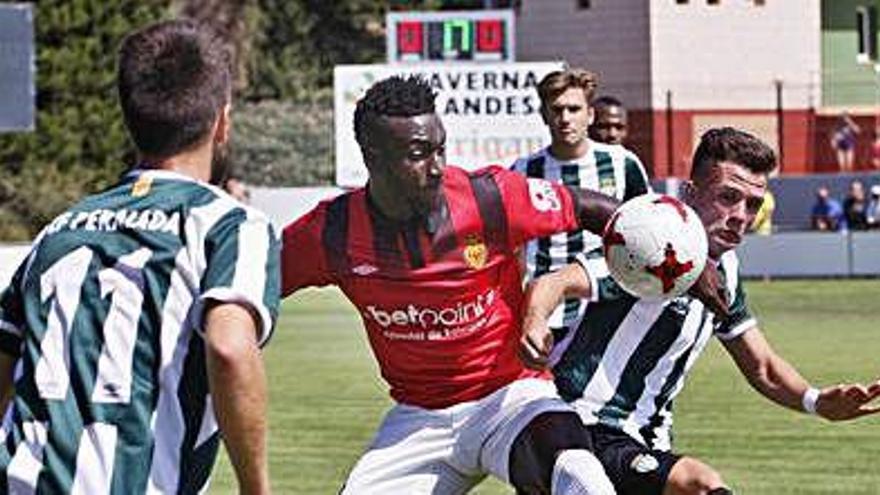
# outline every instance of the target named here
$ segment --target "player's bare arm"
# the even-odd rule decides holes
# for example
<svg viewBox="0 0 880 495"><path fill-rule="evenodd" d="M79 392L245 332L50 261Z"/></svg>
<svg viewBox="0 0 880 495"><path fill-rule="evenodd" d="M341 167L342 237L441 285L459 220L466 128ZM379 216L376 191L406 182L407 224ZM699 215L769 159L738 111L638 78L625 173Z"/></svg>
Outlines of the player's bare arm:
<svg viewBox="0 0 880 495"><path fill-rule="evenodd" d="M0 352L0 411L5 411L9 403L13 396L14 388L14 369L17 357L11 355L4 352Z"/></svg>
<svg viewBox="0 0 880 495"><path fill-rule="evenodd" d="M552 334L549 329L548 318L558 304L565 298L588 298L592 294L590 281L580 264L572 263L555 272L540 277L529 284L525 296L525 312L519 350L519 356L525 365L534 369L545 369L549 364L549 357L554 343Z"/></svg>
<svg viewBox="0 0 880 495"><path fill-rule="evenodd" d="M268 463L266 458L267 408L267 389L264 366L258 345L257 318L242 305L228 303L214 305L207 309L205 333L209 384L216 415L230 459L234 467L242 493L257 494L269 493Z"/></svg>
<svg viewBox="0 0 880 495"><path fill-rule="evenodd" d="M835 385L813 392L809 383L797 372L793 366L775 352L758 328L753 328L735 339L725 342L726 348L733 358L740 370L752 386L763 395L774 402L794 410L814 413L826 419L835 421L852 419L880 412L880 406L870 404L880 395L880 382L865 385L857 383Z"/></svg>

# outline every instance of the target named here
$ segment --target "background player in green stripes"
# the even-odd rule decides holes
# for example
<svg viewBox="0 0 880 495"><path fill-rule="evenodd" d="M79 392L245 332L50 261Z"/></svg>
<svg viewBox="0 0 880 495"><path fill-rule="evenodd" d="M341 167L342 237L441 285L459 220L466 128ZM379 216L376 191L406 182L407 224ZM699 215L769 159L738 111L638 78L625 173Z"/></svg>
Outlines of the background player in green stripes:
<svg viewBox="0 0 880 495"><path fill-rule="evenodd" d="M615 145L623 145L628 135L628 123L627 112L621 101L614 97L609 95L604 95L595 99L592 103L595 115L594 119L588 129L588 134L591 139L598 142Z"/></svg>
<svg viewBox="0 0 880 495"><path fill-rule="evenodd" d="M844 420L878 412L879 408L867 404L880 394L880 383L840 385L819 390L811 387L791 365L773 351L747 307L734 250L762 204L768 176L775 166L775 155L767 145L750 135L731 128L710 129L702 138L694 157L690 180L684 185L683 198L698 214L707 230L710 258L719 266L728 294L730 318L722 320L689 295L665 303L639 300L625 293L610 279L602 257L582 256L577 263L537 280L530 290L524 326L525 338L542 346L541 351L523 355L531 366L545 367L553 340L545 319L564 293L591 300L578 331L565 347L554 371L560 395L573 403L592 434L595 450L619 494L730 494L717 471L694 458L671 454L672 401L682 388L686 375L713 334L719 338L749 383L763 395L782 406L815 414L830 420Z"/></svg>
<svg viewBox="0 0 880 495"><path fill-rule="evenodd" d="M616 143L609 144L588 138L588 128L594 121L593 95L597 86L596 76L591 72L577 67L548 73L540 82L537 89L541 103L541 115L550 132L551 145L514 163L512 169L533 178L540 178L574 187L598 191L622 201L650 191L650 186L643 165L635 154ZM538 277L574 261L577 255L602 248L600 237L587 231L572 231L530 241L525 249L526 271L529 279ZM576 327L585 307L584 303L577 299L569 299L559 306L549 320L557 340L563 340L569 329Z"/></svg>
<svg viewBox="0 0 880 495"><path fill-rule="evenodd" d="M259 347L270 335L277 313L279 278L277 240L266 218L207 182L223 176L213 163L228 139L231 77L228 54L217 37L191 21L170 21L149 26L126 37L119 54L118 90L125 122L140 155L140 164L111 189L84 199L46 226L0 300L0 391L10 392L14 384L14 396L0 429L0 493L195 493L204 491L218 450L221 431L243 493L267 493L266 426L266 383Z"/></svg>

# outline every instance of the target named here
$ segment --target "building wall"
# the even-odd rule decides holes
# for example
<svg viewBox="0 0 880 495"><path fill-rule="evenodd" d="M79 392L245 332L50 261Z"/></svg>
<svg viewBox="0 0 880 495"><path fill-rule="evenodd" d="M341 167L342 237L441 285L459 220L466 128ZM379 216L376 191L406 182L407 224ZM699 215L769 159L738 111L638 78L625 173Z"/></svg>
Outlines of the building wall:
<svg viewBox="0 0 880 495"><path fill-rule="evenodd" d="M777 115L775 111L755 110L702 109L698 110L676 110L670 114L662 110L640 112L639 121L652 120L653 135L651 147L633 144L633 148L646 149L649 154L640 155L651 171L652 177L663 178L672 176L686 177L689 171L691 158L702 134L711 127L730 126L752 133L770 145L778 154L782 145L780 172L786 174L804 174L814 170L814 148L810 130L814 123L813 113L809 110L785 110L782 114L782 143L779 139Z"/></svg>
<svg viewBox="0 0 880 495"><path fill-rule="evenodd" d="M869 0L823 0L821 6L822 106L847 108L854 111L853 106L872 106L866 111L870 113L880 100L880 89L878 89L878 74L874 69L873 61L864 64L857 61L858 43L857 37L856 8L860 6L874 6L880 9L880 2Z"/></svg>
<svg viewBox="0 0 880 495"><path fill-rule="evenodd" d="M820 0L766 0L762 6L751 0L722 0L716 5L709 5L706 0L691 0L685 4L679 4L674 0L650 0L652 107L664 108L667 89L672 91L676 109L775 109L776 103L774 80L782 80L786 90L785 108L808 108L812 99L818 101L820 60Z"/></svg>
<svg viewBox="0 0 880 495"><path fill-rule="evenodd" d="M589 9L579 8L575 0L524 0L517 14L516 53L518 61L541 61L564 60L572 65L585 67L598 73L600 80L599 94L608 93L617 96L630 108L647 108L649 104L650 72L650 58L648 6L648 0L593 0Z"/></svg>
<svg viewBox="0 0 880 495"><path fill-rule="evenodd" d="M765 0L761 6L754 0L722 0L716 5L709 5L706 0L691 0L682 5L673 0L593 0L589 9L579 9L572 0L523 0L517 15L517 59L531 61L560 59L592 69L600 73L600 91L619 95L630 110L630 137L628 145L638 153L654 177L685 176L691 155L702 131L711 126L731 125L749 130L766 140L783 158L782 172L796 174L834 168L824 133L827 119L814 110L822 104L822 29L823 2L832 3L838 0ZM781 81L782 137L778 133L776 80ZM861 152L868 144L859 142ZM870 126L861 138L868 138ZM667 97L672 103L667 112Z"/></svg>

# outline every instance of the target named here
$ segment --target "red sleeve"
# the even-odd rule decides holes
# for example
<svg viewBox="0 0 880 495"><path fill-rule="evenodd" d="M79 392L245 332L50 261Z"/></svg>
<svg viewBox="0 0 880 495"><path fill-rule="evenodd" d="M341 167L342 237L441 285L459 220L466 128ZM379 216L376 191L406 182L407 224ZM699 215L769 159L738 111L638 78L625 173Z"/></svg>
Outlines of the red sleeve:
<svg viewBox="0 0 880 495"><path fill-rule="evenodd" d="M321 204L283 229L281 257L282 275L282 296L284 297L301 288L309 286L320 286L327 285L333 282L332 278L327 266L322 240L322 234L326 211L326 202Z"/></svg>
<svg viewBox="0 0 880 495"><path fill-rule="evenodd" d="M517 247L531 239L579 229L575 202L565 185L553 183L543 179L529 178L522 174L510 171L499 167L494 173L502 198L508 221L509 237L512 247Z"/></svg>

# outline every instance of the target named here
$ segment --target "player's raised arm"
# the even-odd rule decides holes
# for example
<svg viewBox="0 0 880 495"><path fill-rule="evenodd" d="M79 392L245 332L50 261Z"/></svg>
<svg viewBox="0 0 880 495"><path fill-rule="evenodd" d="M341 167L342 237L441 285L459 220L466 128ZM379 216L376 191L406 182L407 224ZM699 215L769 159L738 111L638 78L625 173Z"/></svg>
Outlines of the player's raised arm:
<svg viewBox="0 0 880 495"><path fill-rule="evenodd" d="M577 219L580 227L593 233L600 236L604 233L604 228L619 205L619 201L614 198L596 191L575 187L567 187L574 201Z"/></svg>
<svg viewBox="0 0 880 495"><path fill-rule="evenodd" d="M554 342L548 323L549 316L564 298L589 298L591 294L591 281L579 264L572 263L555 272L540 277L529 284L525 296L525 310L519 352L519 356L525 365L534 369L545 369L549 364L549 358Z"/></svg>
<svg viewBox="0 0 880 495"><path fill-rule="evenodd" d="M815 414L832 421L846 420L880 412L880 406L869 404L880 395L880 382L865 385L857 383L836 385L820 389L814 388L796 371L794 367L774 351L759 329L755 327L736 338L724 342L726 348L747 380L756 390L769 399L779 404L794 410Z"/></svg>

